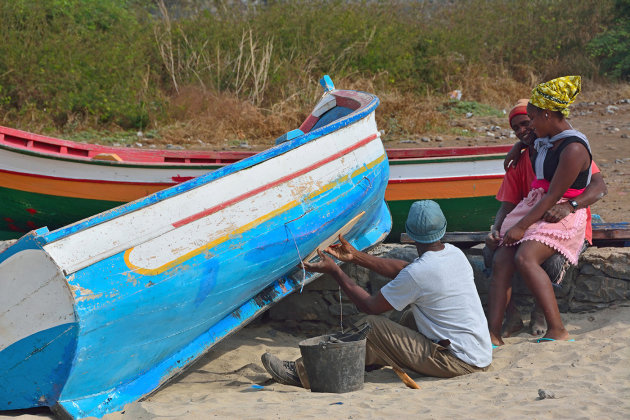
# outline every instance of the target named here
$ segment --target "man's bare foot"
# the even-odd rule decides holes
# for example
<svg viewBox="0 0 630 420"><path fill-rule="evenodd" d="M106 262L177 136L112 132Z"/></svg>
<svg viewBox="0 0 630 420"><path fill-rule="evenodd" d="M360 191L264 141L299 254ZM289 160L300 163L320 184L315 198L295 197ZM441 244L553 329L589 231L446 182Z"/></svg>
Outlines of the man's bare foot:
<svg viewBox="0 0 630 420"><path fill-rule="evenodd" d="M569 340L569 335L568 331L564 328L560 328L562 329L554 330L549 329L543 338L543 339L547 339L547 341L553 341L551 340L561 341L565 341Z"/></svg>
<svg viewBox="0 0 630 420"><path fill-rule="evenodd" d="M490 336L492 345L496 346L500 346L505 344L504 343L500 336L498 336L492 332L490 332Z"/></svg>
<svg viewBox="0 0 630 420"><path fill-rule="evenodd" d="M532 335L536 336L544 334L547 330L547 325L542 310L536 305L531 313L530 326L530 331Z"/></svg>
<svg viewBox="0 0 630 420"><path fill-rule="evenodd" d="M521 330L524 326L520 313L517 309L512 310L511 311L509 305L506 314L506 319L503 326L503 330L502 337L509 337L513 334Z"/></svg>

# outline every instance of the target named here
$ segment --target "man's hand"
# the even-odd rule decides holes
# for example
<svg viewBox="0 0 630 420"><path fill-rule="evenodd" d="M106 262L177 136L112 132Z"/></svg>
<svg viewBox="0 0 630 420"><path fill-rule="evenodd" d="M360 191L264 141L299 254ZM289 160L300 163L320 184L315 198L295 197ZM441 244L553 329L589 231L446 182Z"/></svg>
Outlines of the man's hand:
<svg viewBox="0 0 630 420"><path fill-rule="evenodd" d="M512 245L514 244L523 238L525 231L526 230L521 228L517 225L515 225L507 231L503 239L503 244L506 245Z"/></svg>
<svg viewBox="0 0 630 420"><path fill-rule="evenodd" d="M504 166L504 170L507 171L511 167L515 168L521 156L522 144L523 143L519 141L513 146L507 154L503 162Z"/></svg>
<svg viewBox="0 0 630 420"><path fill-rule="evenodd" d="M331 246L325 249L325 251L337 259L344 262L353 262L354 256L358 251L342 236L344 235L339 235L339 243Z"/></svg>
<svg viewBox="0 0 630 420"><path fill-rule="evenodd" d="M320 261L313 263L302 261L302 264L306 271L328 274L332 274L340 269L336 263L329 257L317 248L317 253L320 259Z"/></svg>
<svg viewBox="0 0 630 420"><path fill-rule="evenodd" d="M485 239L485 245L490 249L494 251L499 246L500 238L500 232L495 229L492 225L491 230Z"/></svg>
<svg viewBox="0 0 630 420"><path fill-rule="evenodd" d="M567 201L562 203L557 203L546 212L543 216L543 221L550 223L556 223L560 221L566 217L566 216L572 212L572 207Z"/></svg>

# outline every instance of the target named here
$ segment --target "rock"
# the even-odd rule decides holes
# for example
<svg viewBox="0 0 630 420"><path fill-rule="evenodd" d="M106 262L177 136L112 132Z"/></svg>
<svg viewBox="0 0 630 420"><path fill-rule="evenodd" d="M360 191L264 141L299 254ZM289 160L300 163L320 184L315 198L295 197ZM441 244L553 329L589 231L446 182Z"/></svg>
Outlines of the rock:
<svg viewBox="0 0 630 420"><path fill-rule="evenodd" d="M433 139L438 142L442 142L443 140L444 139L440 136L437 136Z"/></svg>
<svg viewBox="0 0 630 420"><path fill-rule="evenodd" d="M430 138L426 137L422 137L421 140L423 142L430 142Z"/></svg>
<svg viewBox="0 0 630 420"><path fill-rule="evenodd" d="M473 115L473 113L469 112L465 114L466 119L467 118L471 118Z"/></svg>
<svg viewBox="0 0 630 420"><path fill-rule="evenodd" d="M554 393L553 392L542 389L539 389L538 392L539 398L540 400L547 399L554 399L556 398Z"/></svg>
<svg viewBox="0 0 630 420"><path fill-rule="evenodd" d="M494 138L494 133L493 133L489 131L487 131L486 134L487 137L491 137Z"/></svg>
<svg viewBox="0 0 630 420"><path fill-rule="evenodd" d="M140 148L144 145L143 144L139 142L137 142L133 144L135 145L133 146Z"/></svg>
<svg viewBox="0 0 630 420"><path fill-rule="evenodd" d="M620 137L626 139L630 138L630 137L629 135L624 133L623 135L622 133Z"/></svg>

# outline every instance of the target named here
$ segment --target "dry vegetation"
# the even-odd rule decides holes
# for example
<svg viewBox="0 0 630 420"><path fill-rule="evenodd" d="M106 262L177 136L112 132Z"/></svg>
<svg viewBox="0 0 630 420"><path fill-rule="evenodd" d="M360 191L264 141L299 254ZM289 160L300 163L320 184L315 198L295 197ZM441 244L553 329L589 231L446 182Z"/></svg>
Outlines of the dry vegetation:
<svg viewBox="0 0 630 420"><path fill-rule="evenodd" d="M517 4L510 0L469 0L454 2L400 1L344 1L340 0L268 1L264 7L255 3L224 0L53 0L33 4L26 0L0 3L4 23L0 28L0 124L82 140L123 143L137 142L136 131L150 134L142 139L144 144L178 144L187 147L265 147L279 135L298 126L322 93L316 80L329 73L338 87L375 92L382 101L377 114L379 126L389 139L416 138L426 133L458 134L451 121L468 110L477 116L498 115L518 98L527 96L534 83L563 74L581 74L586 78L583 98L619 95L618 82L600 77L597 59L588 52L589 42L615 20L614 4L627 0L534 0ZM450 103L447 94L457 88L464 93L460 104ZM535 29L553 26L554 32Z"/></svg>

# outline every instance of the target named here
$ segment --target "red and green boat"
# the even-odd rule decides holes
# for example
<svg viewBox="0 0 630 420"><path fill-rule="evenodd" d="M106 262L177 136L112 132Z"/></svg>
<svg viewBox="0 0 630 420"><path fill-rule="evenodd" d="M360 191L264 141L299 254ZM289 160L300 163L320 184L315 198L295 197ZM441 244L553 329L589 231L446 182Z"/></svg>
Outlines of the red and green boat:
<svg viewBox="0 0 630 420"><path fill-rule="evenodd" d="M45 225L52 230L145 196L250 156L255 152L229 151L164 150L105 146L75 142L43 136L0 126L0 240L20 237L27 232ZM482 231L488 229L499 204L494 198L504 173L502 162L511 145L450 148L394 149L387 150L390 167L390 177L385 197L393 218L393 228L389 238L397 241L404 230L404 224L411 202L421 199L433 199L440 204L447 218L449 231Z"/></svg>

